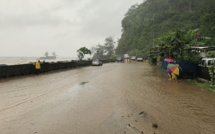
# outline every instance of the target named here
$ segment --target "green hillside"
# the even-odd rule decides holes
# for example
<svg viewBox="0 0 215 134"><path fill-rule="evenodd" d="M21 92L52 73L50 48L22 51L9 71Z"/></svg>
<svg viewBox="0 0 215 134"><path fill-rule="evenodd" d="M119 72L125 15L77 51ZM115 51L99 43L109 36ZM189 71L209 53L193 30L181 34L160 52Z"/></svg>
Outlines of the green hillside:
<svg viewBox="0 0 215 134"><path fill-rule="evenodd" d="M148 0L140 5L133 5L128 11L125 15L124 19L122 21L122 30L123 32L121 38L119 39L119 43L116 49L116 54L121 54L128 53L132 55L146 56L149 48L153 46L153 37L154 35L154 40L168 31L177 28L185 30L186 32L190 29L194 29L199 28L200 30L200 36L206 36L212 38L208 46L215 46L215 10L214 6L215 4L215 0Z"/></svg>

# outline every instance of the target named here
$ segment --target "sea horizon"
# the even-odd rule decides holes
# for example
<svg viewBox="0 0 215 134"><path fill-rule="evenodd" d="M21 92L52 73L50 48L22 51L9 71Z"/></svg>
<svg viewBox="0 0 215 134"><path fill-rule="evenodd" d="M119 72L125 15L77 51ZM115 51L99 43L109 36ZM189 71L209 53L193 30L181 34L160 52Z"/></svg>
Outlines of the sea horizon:
<svg viewBox="0 0 215 134"><path fill-rule="evenodd" d="M27 64L32 63L37 61L40 57L23 57L19 56L21 57L13 56L0 56L0 66L1 64L8 65L12 65L23 64ZM56 59L48 60L40 60L43 61L48 62L52 62L65 61L78 60L78 57L60 57L58 55Z"/></svg>

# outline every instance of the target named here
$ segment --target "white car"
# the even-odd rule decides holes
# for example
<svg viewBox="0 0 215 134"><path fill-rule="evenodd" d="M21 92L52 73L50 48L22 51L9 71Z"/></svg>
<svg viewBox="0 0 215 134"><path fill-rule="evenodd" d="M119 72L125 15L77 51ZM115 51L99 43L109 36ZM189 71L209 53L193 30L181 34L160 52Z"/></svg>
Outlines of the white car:
<svg viewBox="0 0 215 134"><path fill-rule="evenodd" d="M138 57L137 60L138 61L142 61L143 63L143 58L142 57Z"/></svg>
<svg viewBox="0 0 215 134"><path fill-rule="evenodd" d="M101 63L103 62L98 59L96 59L92 61L92 65L95 66L102 66L103 64Z"/></svg>
<svg viewBox="0 0 215 134"><path fill-rule="evenodd" d="M124 54L124 58L129 58L129 55L128 54Z"/></svg>
<svg viewBox="0 0 215 134"><path fill-rule="evenodd" d="M215 58L204 58L202 59L200 64L198 64L198 66L205 67L209 67L214 61L215 63Z"/></svg>
<svg viewBox="0 0 215 134"><path fill-rule="evenodd" d="M132 56L131 60L132 58L132 60L136 60L136 56Z"/></svg>

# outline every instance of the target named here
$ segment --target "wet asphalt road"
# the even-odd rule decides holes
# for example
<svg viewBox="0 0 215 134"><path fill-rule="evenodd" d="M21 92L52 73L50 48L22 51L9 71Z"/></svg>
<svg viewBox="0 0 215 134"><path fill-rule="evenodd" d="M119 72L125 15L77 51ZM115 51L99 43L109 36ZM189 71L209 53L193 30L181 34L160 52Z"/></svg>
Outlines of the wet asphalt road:
<svg viewBox="0 0 215 134"><path fill-rule="evenodd" d="M215 95L196 86L181 80L176 83L173 81L169 81L167 75L161 71L145 62L134 62L130 64L120 63L109 63L99 67L93 66L37 75L8 79L4 80L0 80L0 134L142 134L209 134L215 134Z"/></svg>

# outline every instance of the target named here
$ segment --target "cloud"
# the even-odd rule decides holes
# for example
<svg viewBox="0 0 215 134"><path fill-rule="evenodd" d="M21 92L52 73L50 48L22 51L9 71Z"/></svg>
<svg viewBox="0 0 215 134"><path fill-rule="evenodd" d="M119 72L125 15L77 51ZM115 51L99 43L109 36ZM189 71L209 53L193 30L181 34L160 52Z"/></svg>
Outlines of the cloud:
<svg viewBox="0 0 215 134"><path fill-rule="evenodd" d="M121 34L121 21L130 6L143 1L141 0L104 0L18 0L10 0L0 2L0 47L5 49L0 49L0 56L40 56L44 54L44 52L49 50L54 51L61 56L76 56L76 50L84 45L89 48L94 44L102 44L107 36L114 36L115 38L119 38ZM12 52L11 48L15 48Z"/></svg>

